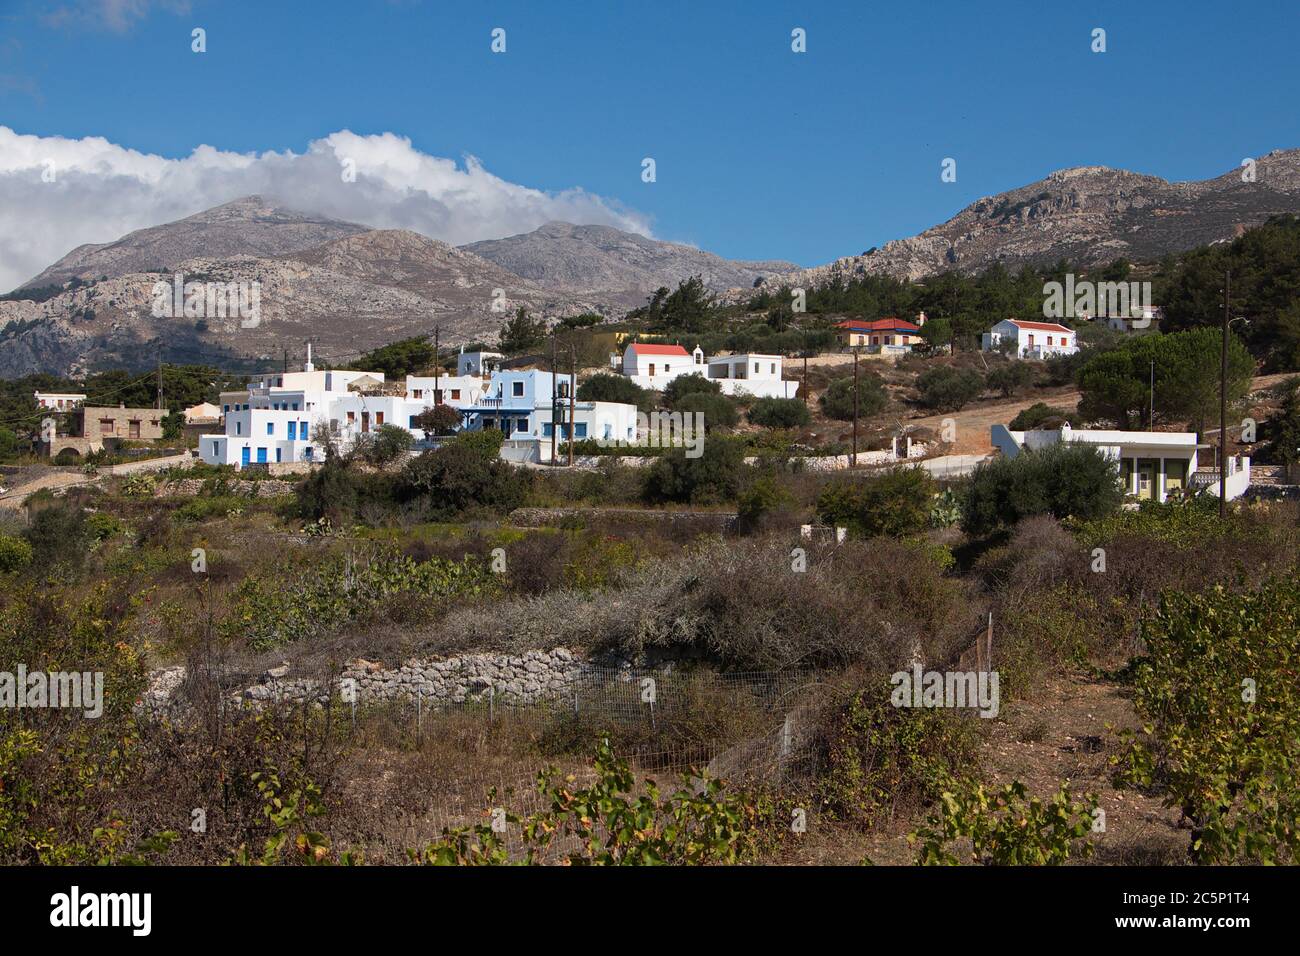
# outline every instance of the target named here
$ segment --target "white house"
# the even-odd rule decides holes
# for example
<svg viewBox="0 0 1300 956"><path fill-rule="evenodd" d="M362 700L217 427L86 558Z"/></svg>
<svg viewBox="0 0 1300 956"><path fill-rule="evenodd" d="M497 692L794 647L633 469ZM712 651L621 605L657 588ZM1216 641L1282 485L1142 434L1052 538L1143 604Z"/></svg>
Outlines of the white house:
<svg viewBox="0 0 1300 956"><path fill-rule="evenodd" d="M501 353L485 351L464 352L462 349L457 358L457 375L462 376L473 376L485 378L495 371L499 370L504 357Z"/></svg>
<svg viewBox="0 0 1300 956"><path fill-rule="evenodd" d="M993 445L1011 459L1024 452L1062 442L1094 445L1120 464L1121 479L1126 494L1141 500L1154 499L1163 502L1172 493L1210 489L1217 495L1219 478L1217 469L1198 469L1196 432L1156 432L1074 429L1067 423L1059 429L1045 430L1011 431L1002 425L992 425L991 436ZM1250 486L1250 457L1229 458L1226 494L1230 500L1239 497Z"/></svg>
<svg viewBox="0 0 1300 956"><path fill-rule="evenodd" d="M1078 351L1076 333L1067 327L1054 323L1006 319L994 325L990 331L982 335L981 346L984 351L996 351L1003 347L1003 343L1014 343L1013 354L1023 358L1046 358L1051 356L1072 354Z"/></svg>
<svg viewBox="0 0 1300 956"><path fill-rule="evenodd" d="M731 396L747 394L760 398L770 397L793 398L800 383L782 378L783 357L779 355L757 354L737 354L706 359L701 349L697 347L689 354L681 345L660 345L632 343L627 346L621 361L621 371L643 389L661 390L680 375L697 374L717 383L722 393ZM617 362L616 354L611 361Z"/></svg>
<svg viewBox="0 0 1300 956"><path fill-rule="evenodd" d="M495 373L477 402L466 411L466 427L471 430L496 428L523 453L515 456L531 460L549 460L550 442L554 432L557 444L569 438L571 376L532 369ZM578 442L587 439L635 444L637 437L637 410L634 405L609 402L589 402L579 400L572 410L574 436ZM553 384L559 401L552 403Z"/></svg>
<svg viewBox="0 0 1300 956"><path fill-rule="evenodd" d="M202 402L182 410L186 424L204 423L215 422L220 418L222 413L220 406L207 402Z"/></svg>
<svg viewBox="0 0 1300 956"><path fill-rule="evenodd" d="M35 391L34 398L39 408L61 411L70 410L83 404L86 400L87 395L79 393L56 393Z"/></svg>

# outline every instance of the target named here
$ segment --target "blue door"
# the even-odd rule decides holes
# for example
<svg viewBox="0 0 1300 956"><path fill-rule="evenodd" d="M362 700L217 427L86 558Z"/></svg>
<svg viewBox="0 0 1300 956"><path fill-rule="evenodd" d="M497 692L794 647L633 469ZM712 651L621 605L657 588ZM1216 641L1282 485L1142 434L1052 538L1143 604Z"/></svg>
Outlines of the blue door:
<svg viewBox="0 0 1300 956"><path fill-rule="evenodd" d="M267 463L267 449L264 447L259 447L257 453L257 461L259 464L263 464Z"/></svg>
<svg viewBox="0 0 1300 956"><path fill-rule="evenodd" d="M250 450L248 446L242 447L241 456L241 465L246 466L250 464Z"/></svg>
<svg viewBox="0 0 1300 956"><path fill-rule="evenodd" d="M276 449L276 462L281 464L282 460L282 450L279 446Z"/></svg>

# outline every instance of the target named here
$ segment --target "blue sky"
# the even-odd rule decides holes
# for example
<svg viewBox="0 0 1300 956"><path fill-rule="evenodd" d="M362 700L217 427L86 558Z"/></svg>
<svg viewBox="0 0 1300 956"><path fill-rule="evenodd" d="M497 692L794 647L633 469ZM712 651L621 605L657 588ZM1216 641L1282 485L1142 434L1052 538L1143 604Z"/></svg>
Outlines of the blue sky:
<svg viewBox="0 0 1300 956"><path fill-rule="evenodd" d="M419 153L461 161L470 154L503 181L552 192L578 187L643 218L657 238L689 242L731 258L784 258L809 266L919 232L978 198L1033 181L1058 168L1099 163L1179 180L1212 177L1270 149L1300 147L1300 6L1293 0L1252 2L950 2L906 3L681 2L627 3L252 2L112 0L42 4L0 0L0 125L31 137L101 137L128 150L182 159L203 143L230 152L294 151L337 131L405 136ZM490 53L490 30L506 29L507 53ZM206 29L208 52L191 53L190 30ZM807 30L807 53L791 52L791 29ZM957 159L957 182L939 179L944 157ZM641 160L656 159L657 182L641 182ZM1089 50L1094 27L1106 29L1106 53Z"/></svg>

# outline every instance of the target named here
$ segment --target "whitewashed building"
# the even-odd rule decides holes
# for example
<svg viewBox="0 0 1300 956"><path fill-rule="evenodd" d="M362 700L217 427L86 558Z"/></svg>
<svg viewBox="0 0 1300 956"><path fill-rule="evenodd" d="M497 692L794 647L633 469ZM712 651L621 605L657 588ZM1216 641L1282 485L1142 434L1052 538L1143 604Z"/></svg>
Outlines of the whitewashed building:
<svg viewBox="0 0 1300 956"><path fill-rule="evenodd" d="M42 409L49 409L59 411L69 411L82 405L86 400L87 395L79 393L57 393L35 391L34 396L37 406Z"/></svg>
<svg viewBox="0 0 1300 956"><path fill-rule="evenodd" d="M1172 494L1209 489L1217 496L1219 475L1216 468L1201 469L1198 464L1198 447L1196 432L1151 432L1116 430L1073 429L1067 422L1060 429L1013 431L1002 425L993 425L991 432L992 443L1003 455L1013 458L1024 452L1062 442L1093 445L1120 464L1121 481L1126 494L1138 499L1164 501ZM1246 456L1229 458L1226 491L1227 499L1236 499L1250 486L1250 458Z"/></svg>
<svg viewBox="0 0 1300 956"><path fill-rule="evenodd" d="M682 375L697 374L718 384L722 393L731 396L746 394L759 398L767 397L794 398L799 385L797 381L782 379L783 357L779 355L759 354L735 354L707 359L698 345L690 354L682 346L630 343L625 350L620 363L615 353L611 363L640 387L661 391L674 379Z"/></svg>
<svg viewBox="0 0 1300 956"><path fill-rule="evenodd" d="M1060 324L1007 319L995 324L990 331L983 334L981 340L982 351L997 351L1007 347L1015 357L1036 359L1073 354L1078 351L1077 337L1074 331Z"/></svg>

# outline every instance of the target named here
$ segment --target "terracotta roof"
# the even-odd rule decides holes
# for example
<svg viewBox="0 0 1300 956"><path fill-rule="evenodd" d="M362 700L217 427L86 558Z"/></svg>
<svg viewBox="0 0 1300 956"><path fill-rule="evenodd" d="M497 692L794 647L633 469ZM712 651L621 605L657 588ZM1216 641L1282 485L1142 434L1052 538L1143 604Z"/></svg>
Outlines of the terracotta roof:
<svg viewBox="0 0 1300 956"><path fill-rule="evenodd" d="M1012 319L1007 320L1022 328L1045 331L1056 331L1074 334L1074 330L1068 328L1058 324L1026 321Z"/></svg>
<svg viewBox="0 0 1300 956"><path fill-rule="evenodd" d="M628 349L642 355L659 355L688 356L686 350L681 345L660 345L637 343L633 343Z"/></svg>
<svg viewBox="0 0 1300 956"><path fill-rule="evenodd" d="M900 329L908 331L919 332L920 327L910 322L890 317L867 322L856 320L847 320L837 323L839 327L853 330L872 331L879 331Z"/></svg>

